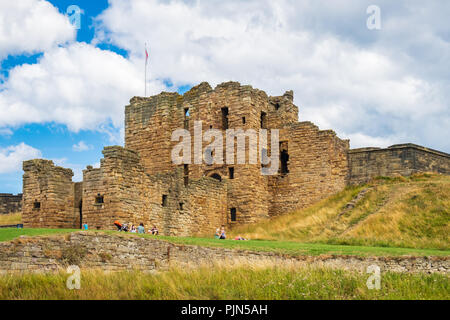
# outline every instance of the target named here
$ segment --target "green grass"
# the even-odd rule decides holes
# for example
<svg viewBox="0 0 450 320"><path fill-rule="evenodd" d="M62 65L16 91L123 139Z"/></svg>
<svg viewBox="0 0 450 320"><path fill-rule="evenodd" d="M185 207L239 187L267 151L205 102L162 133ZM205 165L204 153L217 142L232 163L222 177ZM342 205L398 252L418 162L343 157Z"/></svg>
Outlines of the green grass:
<svg viewBox="0 0 450 320"><path fill-rule="evenodd" d="M0 229L0 242L5 241L9 241L19 237L23 235L24 236L39 236L46 235L63 234L72 232L76 231L80 231L81 230L65 229L24 229L10 228L6 228L4 229Z"/></svg>
<svg viewBox="0 0 450 320"><path fill-rule="evenodd" d="M100 299L115 300L172 300L176 299L205 300L314 300L318 299L337 300L399 300L426 299L446 300L450 299L450 282L448 276L437 274L428 275L416 274L382 273L381 290L368 290L366 283L369 275L339 270L315 269L296 269L292 267L266 266L260 267L247 266L236 268L226 268L218 266L213 269L205 267L194 269L186 269L174 268L164 272L146 274L136 271L122 272L107 274L97 271L81 271L81 290L68 290L66 286L67 274L36 275L36 274L0 276L0 299L75 300L96 300Z"/></svg>
<svg viewBox="0 0 450 320"><path fill-rule="evenodd" d="M342 245L314 243L305 243L290 241L279 241L257 240L245 241L221 240L202 238L172 237L166 237L162 236L154 237L150 235L140 235L120 233L116 231L99 231L112 235L126 235L131 237L138 236L163 240L176 244L193 245L255 251L275 252L284 254L295 255L320 255L324 254L337 255L376 256L399 256L403 255L420 256L450 256L450 250L424 249L418 249L387 247L370 247L364 246ZM35 236L40 236L69 233L80 230L29 229L0 229L0 241L5 241L12 240L22 235ZM93 233L98 231L89 231Z"/></svg>

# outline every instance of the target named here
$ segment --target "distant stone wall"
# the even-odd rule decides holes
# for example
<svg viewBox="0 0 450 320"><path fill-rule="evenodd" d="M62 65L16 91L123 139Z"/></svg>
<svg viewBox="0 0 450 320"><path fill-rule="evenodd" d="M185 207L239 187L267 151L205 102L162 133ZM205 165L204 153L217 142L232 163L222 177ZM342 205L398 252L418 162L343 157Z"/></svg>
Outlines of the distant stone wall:
<svg viewBox="0 0 450 320"><path fill-rule="evenodd" d="M434 172L444 174L450 174L450 156L449 154L412 144L404 144L400 145L395 145L385 149L373 148L354 149L349 151L349 180L350 184L359 184L367 182L371 179L380 176L393 176L397 175L406 176L420 172Z"/></svg>
<svg viewBox="0 0 450 320"><path fill-rule="evenodd" d="M267 252L255 252L218 248L213 248L185 245L178 245L155 239L145 239L128 235L110 235L102 233L79 232L70 234L41 237L22 237L13 241L0 243L0 274L16 272L20 273L43 272L54 272L65 269L68 265L77 265L83 269L101 269L107 271L129 270L134 268L145 271L164 270L171 266L186 267L193 267L212 264L229 265L236 263L240 265L245 262L256 264L263 264L269 262L284 265L292 263L299 267L321 267L366 272L367 267L371 265L378 265L382 272L390 271L415 273L419 272L448 274L450 270L450 257L367 257L345 256L290 256Z"/></svg>
<svg viewBox="0 0 450 320"><path fill-rule="evenodd" d="M17 195L0 193L0 214L7 214L11 213L20 212L22 211L22 194Z"/></svg>

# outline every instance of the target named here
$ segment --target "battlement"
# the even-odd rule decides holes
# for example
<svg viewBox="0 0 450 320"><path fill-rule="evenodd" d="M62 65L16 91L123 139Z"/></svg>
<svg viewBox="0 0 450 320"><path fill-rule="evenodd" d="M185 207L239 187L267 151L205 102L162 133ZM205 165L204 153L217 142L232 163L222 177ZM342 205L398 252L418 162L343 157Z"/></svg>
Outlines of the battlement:
<svg viewBox="0 0 450 320"><path fill-rule="evenodd" d="M23 170L25 173L33 171L34 172L40 172L45 173L52 172L52 174L61 175L68 177L72 178L74 174L72 170L58 166L55 165L53 161L49 160L41 159L32 159L34 160L24 161L23 164Z"/></svg>

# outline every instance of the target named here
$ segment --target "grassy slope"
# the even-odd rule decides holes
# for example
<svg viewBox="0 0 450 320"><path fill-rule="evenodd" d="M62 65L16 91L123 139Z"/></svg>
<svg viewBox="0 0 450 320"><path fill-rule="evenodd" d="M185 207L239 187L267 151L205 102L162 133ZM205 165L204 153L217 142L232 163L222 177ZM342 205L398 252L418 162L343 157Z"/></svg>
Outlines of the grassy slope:
<svg viewBox="0 0 450 320"><path fill-rule="evenodd" d="M80 290L68 290L66 286L67 274L41 275L10 275L0 276L0 299L40 299L49 300L80 299L95 300L99 299L128 300L133 299L156 300L188 299L239 300L246 299L265 300L293 299L297 300L310 299L328 299L332 300L351 299L448 299L450 290L450 279L446 276L437 274L429 275L421 275L382 273L381 290L368 290L366 284L368 275L338 270L312 269L297 269L288 266L280 267L267 265L262 267L250 266L235 268L225 268L217 265L213 270L209 268L187 269L182 270L175 268L165 272L150 274L139 273L135 271L106 274L94 271L83 271Z"/></svg>
<svg viewBox="0 0 450 320"><path fill-rule="evenodd" d="M4 214L0 214L0 225L9 225L20 224L22 220L22 216L21 212L16 212L18 213Z"/></svg>
<svg viewBox="0 0 450 320"><path fill-rule="evenodd" d="M273 241L261 240L247 241L221 240L201 238L165 237L155 237L158 239L178 244L206 246L207 247L217 247L257 251L266 251L294 255L319 255L323 254L340 255L377 256L398 256L402 255L421 256L450 256L450 250L420 249L385 247L355 246L347 245L340 245L313 243L303 243L291 241ZM34 236L69 233L80 230L30 229L0 229L0 241L7 241L15 239L22 235ZM119 235L117 231L100 231L112 235ZM120 235L134 237L139 235L119 233ZM149 238L156 238L150 235L143 235L142 237Z"/></svg>
<svg viewBox="0 0 450 320"><path fill-rule="evenodd" d="M449 249L450 245L449 237L450 231L450 176L428 175L424 174L406 178L380 178L365 186L351 187L309 208L294 213L257 224L237 228L233 232L233 237L238 234L251 239L284 240L314 243L345 244L368 246L378 246ZM353 209L345 210L347 204L365 188L369 190Z"/></svg>

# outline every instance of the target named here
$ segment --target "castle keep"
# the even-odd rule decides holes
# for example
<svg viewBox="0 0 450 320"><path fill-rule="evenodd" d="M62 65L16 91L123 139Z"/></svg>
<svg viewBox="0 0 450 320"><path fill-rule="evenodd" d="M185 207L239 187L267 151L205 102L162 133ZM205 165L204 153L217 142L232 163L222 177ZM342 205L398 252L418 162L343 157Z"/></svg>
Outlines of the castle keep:
<svg viewBox="0 0 450 320"><path fill-rule="evenodd" d="M23 222L25 227L78 228L85 222L92 229L114 229L113 221L143 223L148 227L156 225L162 234L182 236L211 233L220 225L248 224L306 207L341 190L349 184L365 182L378 175L407 175L420 171L431 171L450 174L450 155L414 145L400 145L385 149L372 148L349 150L349 140L341 140L332 130L322 131L311 122L298 122L299 108L293 104L293 91L288 91L283 96L269 97L265 92L233 82L218 85L214 90L208 83L202 83L183 95L165 92L149 98L133 98L125 109L125 147L105 147L99 168L88 167L83 172L83 182L72 183L73 171L53 165L51 160L31 160L23 163ZM279 129L280 166L277 175L261 175L262 164L259 158L255 164L184 164L176 165L172 160L172 151L180 142L172 140L172 133L178 129L186 129L194 136L194 124L199 122L202 130L216 129L224 132L228 129L258 130L263 129ZM272 151L269 142L268 155Z"/></svg>

